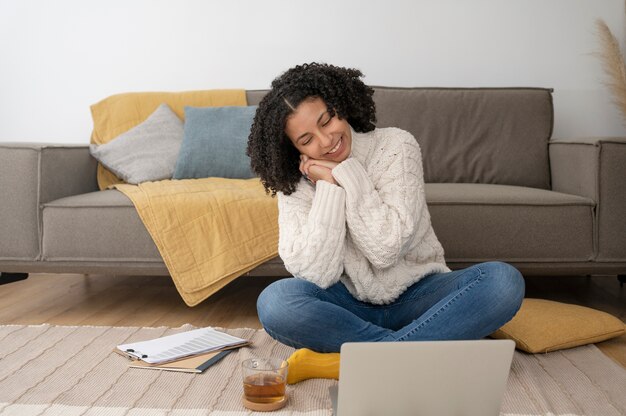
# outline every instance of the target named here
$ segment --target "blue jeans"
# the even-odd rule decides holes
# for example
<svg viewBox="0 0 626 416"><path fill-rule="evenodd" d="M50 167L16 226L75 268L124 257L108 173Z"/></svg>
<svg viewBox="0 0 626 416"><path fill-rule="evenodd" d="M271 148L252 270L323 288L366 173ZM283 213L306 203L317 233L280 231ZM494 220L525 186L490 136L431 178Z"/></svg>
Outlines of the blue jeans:
<svg viewBox="0 0 626 416"><path fill-rule="evenodd" d="M320 352L339 352L343 342L357 342L480 339L490 334L512 319L521 305L524 295L525 285L521 273L508 263L494 261L474 265L465 269L428 275L411 286L391 304L377 305L360 301L353 297L341 282L324 289L301 278L288 278L276 281L266 287L257 300L257 308L260 321L268 334L279 342L297 348L307 348Z"/></svg>

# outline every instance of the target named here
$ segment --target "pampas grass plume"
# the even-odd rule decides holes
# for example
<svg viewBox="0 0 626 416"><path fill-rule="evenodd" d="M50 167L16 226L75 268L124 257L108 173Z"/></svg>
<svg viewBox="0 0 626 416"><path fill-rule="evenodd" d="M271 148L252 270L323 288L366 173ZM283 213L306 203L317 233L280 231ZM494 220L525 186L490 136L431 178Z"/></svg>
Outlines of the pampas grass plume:
<svg viewBox="0 0 626 416"><path fill-rule="evenodd" d="M626 69L621 51L617 40L610 30L606 23L601 19L597 19L596 24L601 42L601 52L598 54L603 64L604 70L611 80L605 83L610 89L615 103L621 111L624 123L626 120Z"/></svg>

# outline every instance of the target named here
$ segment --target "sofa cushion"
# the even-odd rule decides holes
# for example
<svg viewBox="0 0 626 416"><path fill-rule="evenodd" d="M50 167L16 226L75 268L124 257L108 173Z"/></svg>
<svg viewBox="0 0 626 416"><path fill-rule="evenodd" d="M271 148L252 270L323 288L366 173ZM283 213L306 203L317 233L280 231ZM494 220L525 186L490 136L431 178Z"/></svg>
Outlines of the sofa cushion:
<svg viewBox="0 0 626 416"><path fill-rule="evenodd" d="M430 183L478 183L511 185L550 189L548 145L553 126L553 108L551 90L540 88L407 88L375 87L374 99L377 109L377 127L397 127L412 132L422 148L425 182ZM267 91L254 90L246 92L249 104L257 104Z"/></svg>
<svg viewBox="0 0 626 416"><path fill-rule="evenodd" d="M595 203L587 198L540 189L514 186L482 184L427 184L425 191L434 230L444 248L446 261L463 262L473 262L494 260L528 262L538 261L563 262L592 260L594 256L594 227L593 214Z"/></svg>
<svg viewBox="0 0 626 416"><path fill-rule="evenodd" d="M177 160L173 178L177 179L219 177L235 179L247 179L256 176L252 173L250 159L246 152L247 143L257 106L229 106L227 107L185 107L184 137Z"/></svg>
<svg viewBox="0 0 626 416"><path fill-rule="evenodd" d="M183 138L183 123L167 104L163 103L143 122L118 136L114 140L102 145L90 144L90 154L118 177L128 183L133 184L172 178Z"/></svg>
<svg viewBox="0 0 626 416"><path fill-rule="evenodd" d="M163 262L154 243L137 214L132 202L118 190L105 190L63 198L43 205L43 234L42 251L44 260L55 261L71 260L80 261L88 261Z"/></svg>
<svg viewBox="0 0 626 416"><path fill-rule="evenodd" d="M434 229L445 250L445 257L448 262L473 262L494 260L528 262L576 262L593 259L593 216L594 202L586 198L544 190L513 186L480 184L426 184L425 192ZM130 200L117 190L107 190L59 199L43 206L43 257L48 260L152 261L162 262L159 253Z"/></svg>
<svg viewBox="0 0 626 416"><path fill-rule="evenodd" d="M374 98L377 106L378 127L394 126L411 132L420 144L424 158L425 181L432 183L481 183L514 185L550 189L548 142L552 134L553 114L551 90L536 88L408 88L404 89L376 87Z"/></svg>

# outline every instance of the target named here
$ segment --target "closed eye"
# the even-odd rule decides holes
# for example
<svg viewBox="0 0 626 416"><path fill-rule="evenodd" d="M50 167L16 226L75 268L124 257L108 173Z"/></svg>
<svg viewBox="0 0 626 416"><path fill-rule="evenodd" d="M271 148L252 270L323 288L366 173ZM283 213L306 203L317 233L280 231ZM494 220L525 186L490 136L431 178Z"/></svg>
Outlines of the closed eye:
<svg viewBox="0 0 626 416"><path fill-rule="evenodd" d="M326 127L332 120L336 114L335 111L331 111L324 112L318 121L322 127ZM310 136L306 141L302 142L302 145L308 145L312 140L312 136Z"/></svg>
<svg viewBox="0 0 626 416"><path fill-rule="evenodd" d="M324 120L323 120L321 125L324 127L328 125L331 121L334 116L334 114L328 114L328 117Z"/></svg>

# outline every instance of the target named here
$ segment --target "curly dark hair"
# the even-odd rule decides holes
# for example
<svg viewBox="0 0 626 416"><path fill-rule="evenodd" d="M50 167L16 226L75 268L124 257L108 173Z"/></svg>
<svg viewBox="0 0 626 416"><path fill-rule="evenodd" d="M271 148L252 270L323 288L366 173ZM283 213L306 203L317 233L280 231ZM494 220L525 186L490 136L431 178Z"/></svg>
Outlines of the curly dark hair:
<svg viewBox="0 0 626 416"><path fill-rule="evenodd" d="M248 141L246 154L251 158L251 168L260 178L265 190L274 197L278 191L288 195L295 191L301 176L299 169L299 152L285 133L286 121L296 107L303 101L310 98L321 98L325 103L330 113L346 120L356 132L367 132L375 129L376 111L373 96L374 90L361 81L362 74L361 70L338 67L328 64L313 63L294 66L272 81L270 90L260 102L255 115Z"/></svg>

